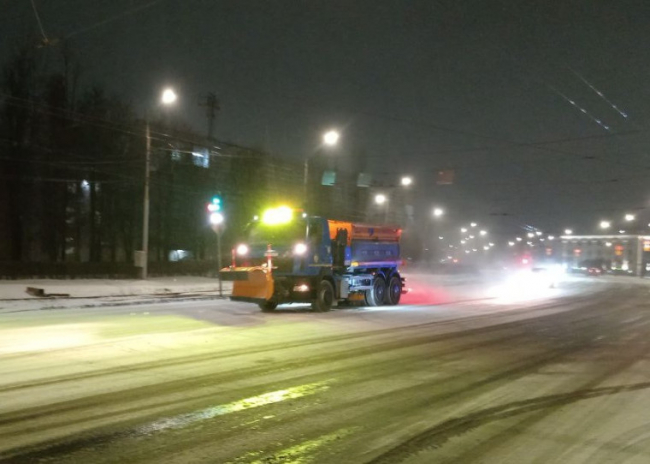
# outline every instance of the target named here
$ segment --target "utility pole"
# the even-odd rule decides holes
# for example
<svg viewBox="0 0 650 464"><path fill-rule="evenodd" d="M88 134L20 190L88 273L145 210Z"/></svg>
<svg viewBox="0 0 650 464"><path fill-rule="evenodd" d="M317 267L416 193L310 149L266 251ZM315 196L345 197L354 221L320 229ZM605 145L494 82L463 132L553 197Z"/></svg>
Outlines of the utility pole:
<svg viewBox="0 0 650 464"><path fill-rule="evenodd" d="M141 279L147 279L148 273L149 218L150 200L150 175L151 153L151 146L150 127L148 117L146 119L146 153L145 170L144 189L143 212L143 225L142 229L143 233L142 239L141 274Z"/></svg>
<svg viewBox="0 0 650 464"><path fill-rule="evenodd" d="M142 250L136 254L136 266L141 267L141 275L142 279L147 279L148 275L148 261L149 239L150 194L151 148L151 139L149 115L149 111L145 111L145 130L146 146L145 163L144 186L143 211L142 240ZM177 96L173 90L169 88L162 91L161 101L162 105L171 105L176 101Z"/></svg>
<svg viewBox="0 0 650 464"><path fill-rule="evenodd" d="M206 108L206 115L208 122L208 131L207 133L208 139L213 140L213 134L214 122L216 118L217 112L221 109L217 98L214 93L210 92L204 97L202 97L202 101L198 105Z"/></svg>
<svg viewBox="0 0 650 464"><path fill-rule="evenodd" d="M217 232L217 265L218 271L221 271L222 265L222 254L221 249L222 251L221 242L221 228L219 228ZM219 296L223 298L223 291L221 274L219 273L218 287L219 289Z"/></svg>

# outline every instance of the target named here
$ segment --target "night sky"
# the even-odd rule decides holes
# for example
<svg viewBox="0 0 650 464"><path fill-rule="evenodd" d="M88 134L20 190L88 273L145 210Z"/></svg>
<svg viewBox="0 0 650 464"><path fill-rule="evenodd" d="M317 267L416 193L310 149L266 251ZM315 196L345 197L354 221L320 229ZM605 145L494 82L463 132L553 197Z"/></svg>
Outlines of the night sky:
<svg viewBox="0 0 650 464"><path fill-rule="evenodd" d="M167 84L175 87L182 101L176 110L197 130L205 132L207 124L197 100L207 92L215 92L222 104L215 133L218 138L300 159L314 150L323 131L335 126L343 131L335 156L345 159L351 152L366 152L369 172L391 184L403 174L414 175L421 214L431 205L443 203L454 220L476 220L497 227L535 226L556 233L568 225L578 232L591 232L601 218L619 219L625 212L634 211L648 221L643 208L650 206L650 168L648 122L650 115L650 1L612 1L350 1L64 0L34 0L48 39L70 39L83 69L83 85L97 84L134 102L139 111L152 104L158 91ZM0 0L0 62L28 40L37 40L41 34L30 0ZM456 169L456 185L434 186L434 173L443 167Z"/></svg>

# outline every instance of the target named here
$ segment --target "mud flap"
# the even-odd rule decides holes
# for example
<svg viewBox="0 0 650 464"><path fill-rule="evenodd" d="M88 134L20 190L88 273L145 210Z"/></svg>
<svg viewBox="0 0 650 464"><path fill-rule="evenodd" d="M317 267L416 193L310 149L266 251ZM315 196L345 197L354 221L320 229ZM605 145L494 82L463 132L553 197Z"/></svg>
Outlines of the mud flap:
<svg viewBox="0 0 650 464"><path fill-rule="evenodd" d="M222 280L233 282L233 287L231 299L235 300L254 301L267 301L272 298L274 290L274 284L272 275L266 268L258 267L249 267L247 268L226 268L221 270L220 273Z"/></svg>

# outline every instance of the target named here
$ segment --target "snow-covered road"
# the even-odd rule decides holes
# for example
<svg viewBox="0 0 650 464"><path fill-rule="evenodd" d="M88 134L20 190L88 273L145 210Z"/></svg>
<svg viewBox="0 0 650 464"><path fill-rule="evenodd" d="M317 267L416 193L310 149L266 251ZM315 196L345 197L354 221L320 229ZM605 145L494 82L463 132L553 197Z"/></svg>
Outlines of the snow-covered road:
<svg viewBox="0 0 650 464"><path fill-rule="evenodd" d="M426 301L395 307L341 309L324 314L288 307L274 313L261 313L256 306L219 300L146 305L8 313L0 316L0 462L205 462L313 463L548 462L650 462L650 310L647 287L624 282L579 281L523 301L498 298L435 306Z"/></svg>

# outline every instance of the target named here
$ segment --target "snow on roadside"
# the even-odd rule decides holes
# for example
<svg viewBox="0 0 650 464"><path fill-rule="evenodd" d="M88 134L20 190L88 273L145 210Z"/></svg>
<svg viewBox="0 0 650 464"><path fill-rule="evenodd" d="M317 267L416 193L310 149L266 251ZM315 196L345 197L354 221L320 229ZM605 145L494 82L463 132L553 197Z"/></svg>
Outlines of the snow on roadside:
<svg viewBox="0 0 650 464"><path fill-rule="evenodd" d="M27 286L43 289L46 294L66 294L73 298L88 298L122 296L153 295L161 295L177 293L207 292L218 291L218 279L202 277L194 277L185 276L179 277L160 278L145 280L82 279L70 280L43 279L37 280L0 280L0 300L33 299L43 299L39 297L35 297L26 293ZM230 291L230 283L224 281L223 285L224 291ZM0 306L5 302L0 301Z"/></svg>

